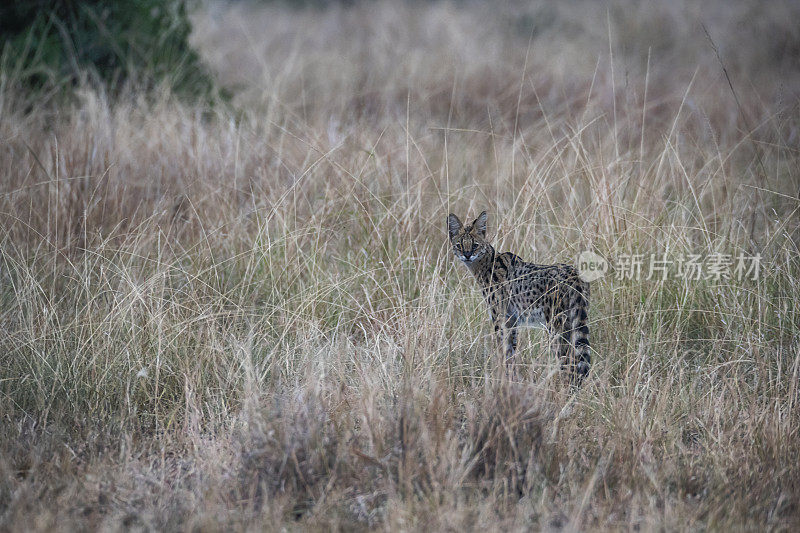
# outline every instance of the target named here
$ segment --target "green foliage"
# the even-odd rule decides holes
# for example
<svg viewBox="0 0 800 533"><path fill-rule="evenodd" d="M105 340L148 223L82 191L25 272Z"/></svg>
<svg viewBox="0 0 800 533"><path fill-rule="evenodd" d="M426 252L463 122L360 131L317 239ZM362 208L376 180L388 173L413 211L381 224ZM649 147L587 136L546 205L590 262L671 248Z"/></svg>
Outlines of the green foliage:
<svg viewBox="0 0 800 533"><path fill-rule="evenodd" d="M15 0L0 9L0 46L2 50L2 70L5 78L22 87L35 90L58 88L71 85L86 76L113 89L118 88L123 81L134 81L149 88L165 80L178 92L194 95L207 95L213 90L213 84L197 53L187 44L191 28L185 0L124 0L112 2L97 0L40 0L32 2Z"/></svg>

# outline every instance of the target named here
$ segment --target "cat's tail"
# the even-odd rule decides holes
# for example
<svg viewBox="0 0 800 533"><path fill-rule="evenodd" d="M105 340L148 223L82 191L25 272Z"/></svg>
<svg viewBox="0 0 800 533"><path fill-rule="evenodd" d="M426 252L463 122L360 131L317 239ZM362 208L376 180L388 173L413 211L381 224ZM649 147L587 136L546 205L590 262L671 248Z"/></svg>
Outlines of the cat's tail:
<svg viewBox="0 0 800 533"><path fill-rule="evenodd" d="M577 281L572 294L568 316L568 329L570 333L570 343L574 351L573 358L569 365L571 370L573 383L579 386L590 370L591 360L589 340L588 315L590 290L588 283L582 280Z"/></svg>

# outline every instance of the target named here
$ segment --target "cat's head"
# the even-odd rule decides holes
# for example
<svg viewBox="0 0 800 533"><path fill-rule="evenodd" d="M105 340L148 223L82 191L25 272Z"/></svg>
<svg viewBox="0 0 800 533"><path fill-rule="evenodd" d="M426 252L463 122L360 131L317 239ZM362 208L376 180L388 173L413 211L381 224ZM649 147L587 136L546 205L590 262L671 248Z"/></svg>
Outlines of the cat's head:
<svg viewBox="0 0 800 533"><path fill-rule="evenodd" d="M450 214L447 221L449 237L453 248L453 252L455 256L468 266L482 258L491 248L489 244L485 239L486 233L487 212L483 211L471 224L464 226L456 215Z"/></svg>

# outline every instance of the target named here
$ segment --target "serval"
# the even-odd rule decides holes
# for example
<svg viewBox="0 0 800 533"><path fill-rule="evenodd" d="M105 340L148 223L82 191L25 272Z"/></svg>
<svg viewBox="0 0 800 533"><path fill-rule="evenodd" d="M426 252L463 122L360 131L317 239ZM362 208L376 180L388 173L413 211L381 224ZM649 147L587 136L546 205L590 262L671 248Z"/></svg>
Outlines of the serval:
<svg viewBox="0 0 800 533"><path fill-rule="evenodd" d="M483 211L471 224L465 226L454 213L448 216L448 231L454 254L476 278L488 305L499 348L505 356L507 364L513 365L519 327L545 327L551 338L551 344L564 370L568 370L571 383L578 387L590 370L589 332L587 322L589 302L589 285L579 277L577 269L567 264L542 265L526 262L511 252L497 253L486 239L487 212Z"/></svg>

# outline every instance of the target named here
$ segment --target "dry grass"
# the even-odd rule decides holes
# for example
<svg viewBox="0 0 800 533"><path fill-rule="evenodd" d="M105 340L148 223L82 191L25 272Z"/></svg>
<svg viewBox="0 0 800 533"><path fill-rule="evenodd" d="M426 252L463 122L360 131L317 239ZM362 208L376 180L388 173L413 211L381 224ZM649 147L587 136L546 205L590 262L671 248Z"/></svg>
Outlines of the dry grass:
<svg viewBox="0 0 800 533"><path fill-rule="evenodd" d="M378 3L299 12L280 7L210 5L196 16L196 41L221 80L236 90L235 111L207 111L169 96L131 93L113 101L88 88L70 108L38 108L24 115L26 96L0 78L0 414L0 525L1 529L280 529L383 528L392 530L655 529L793 529L800 525L799 338L800 44L797 5L732 3L648 5L584 2L564 4ZM591 316L595 365L582 390L571 396L552 375L557 367L535 331L522 336L519 380L507 380L492 354L487 315L471 279L452 261L445 234L446 213L474 214L487 207L497 246L539 262L571 261L585 248L613 258L622 253L756 253L763 256L760 280L619 281L612 275L594 284Z"/></svg>

